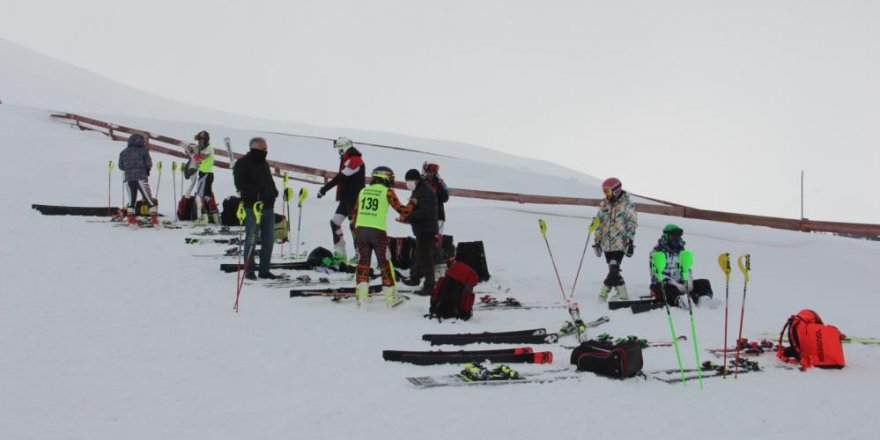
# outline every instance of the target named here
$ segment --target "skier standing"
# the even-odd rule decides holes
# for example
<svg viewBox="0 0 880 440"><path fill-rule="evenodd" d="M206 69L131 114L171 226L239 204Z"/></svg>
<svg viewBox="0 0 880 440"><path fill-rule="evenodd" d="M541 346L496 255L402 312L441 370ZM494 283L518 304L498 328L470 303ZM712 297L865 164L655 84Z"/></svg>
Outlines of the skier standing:
<svg viewBox="0 0 880 440"><path fill-rule="evenodd" d="M688 308L686 292L690 293L693 303L707 303L713 296L710 282L704 279L694 280L690 270L688 274L687 286L685 286L683 277L679 267L680 253L685 250L686 243L683 239L683 229L674 224L667 224L664 229L661 237L651 253L662 252L666 255L666 266L663 271L664 279L662 283L657 279L655 272L651 269L651 282L650 289L653 296L658 299L662 299L664 292L669 305Z"/></svg>
<svg viewBox="0 0 880 440"><path fill-rule="evenodd" d="M354 239L356 240L355 228L352 215L359 198L359 194L365 185L365 165L362 158L362 154L353 146L353 142L345 137L340 137L333 143L340 156L339 171L335 177L328 182L319 190L317 197L322 198L330 189L337 187L336 199L339 203L335 213L330 222L333 239L335 256L338 260L347 261L346 247L342 225L346 218L349 219L350 228Z"/></svg>
<svg viewBox="0 0 880 440"><path fill-rule="evenodd" d="M267 153L267 141L262 138L252 138L249 144L250 151L237 161L233 169L234 183L241 196L242 203L246 212L244 255L250 257L246 263L249 269L246 277L252 280L257 278L253 271L255 267L253 253L251 249L256 243L256 235L260 236L261 246L260 253L259 278L270 279L280 278L269 271L274 241L275 218L273 207L278 195L278 191L266 159ZM254 206L258 202L262 202L263 206L261 219L258 226Z"/></svg>
<svg viewBox="0 0 880 440"><path fill-rule="evenodd" d="M599 225L595 232L594 250L597 256L602 256L603 252L609 267L609 271L601 289L599 295L601 301L607 301L611 290L616 289L618 300L627 300L628 296L624 280L621 274L621 265L624 255L631 258L635 250L633 242L637 227L637 215L633 204L628 194L622 189L622 185L619 179L612 177L603 182L602 187L605 198L600 203L598 215Z"/></svg>
<svg viewBox="0 0 880 440"><path fill-rule="evenodd" d="M194 223L200 225L207 225L209 215L214 223L219 225L221 222L218 208L212 188L214 179L214 164L215 158L214 149L210 143L210 136L208 132L203 130L196 134L194 138L198 143L192 158L198 169L198 177L196 193L197 197L202 203L201 217Z"/></svg>
<svg viewBox="0 0 880 440"><path fill-rule="evenodd" d="M448 188L445 182L439 175L439 164L433 161L425 161L422 168L424 179L430 186L436 195L438 204L437 203L439 234L443 234L446 218L445 204L449 199L449 195Z"/></svg>
<svg viewBox="0 0 880 440"><path fill-rule="evenodd" d="M429 184L416 169L410 169L405 176L407 188L413 192L408 206L412 206L412 211L403 218L404 222L409 223L416 238L416 243L414 252L415 260L409 279L405 280L405 284L412 286L418 285L422 277L426 278L422 289L415 294L426 296L433 293L435 283L434 256L439 229L438 212L439 205L437 196Z"/></svg>
<svg viewBox="0 0 880 440"><path fill-rule="evenodd" d="M133 228L137 228L136 207L136 201L140 193L144 201L149 207L151 222L154 226L158 226L158 213L157 209L158 201L153 198L148 180L152 164L151 156L145 147L146 141L143 135L136 133L130 136L127 142L127 147L121 151L118 162L119 169L125 172L124 178L128 185L130 196L130 208L128 212L128 225Z"/></svg>
<svg viewBox="0 0 880 440"><path fill-rule="evenodd" d="M393 171L389 167L381 166L373 169L371 183L359 192L357 202L353 207L353 215L352 222L356 225L355 240L359 257L356 274L356 294L359 306L365 302L369 295L370 266L373 252L375 253L382 279L384 301L391 307L400 301L390 265L387 258L388 239L387 232L387 215L389 207L400 213L402 219L412 210L411 206L403 207L393 189L395 178Z"/></svg>

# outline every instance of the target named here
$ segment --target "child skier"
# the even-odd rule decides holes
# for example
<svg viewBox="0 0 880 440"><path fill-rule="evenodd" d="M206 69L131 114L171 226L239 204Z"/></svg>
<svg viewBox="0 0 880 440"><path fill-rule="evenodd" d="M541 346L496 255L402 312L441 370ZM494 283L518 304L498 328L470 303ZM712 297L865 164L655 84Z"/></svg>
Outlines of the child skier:
<svg viewBox="0 0 880 440"><path fill-rule="evenodd" d="M334 246L334 255L338 260L347 261L346 248L342 226L345 219L349 219L352 235L355 235L355 226L353 220L353 212L358 201L359 194L365 184L365 165L362 158L362 154L353 146L353 142L345 137L340 137L334 143L334 148L338 151L340 158L339 171L336 176L324 185L317 194L318 199L324 197L329 190L336 187L336 199L339 203L335 213L330 222Z"/></svg>
<svg viewBox="0 0 880 440"><path fill-rule="evenodd" d="M138 224L135 209L139 193L149 208L151 222L154 226L158 226L157 200L153 198L148 180L152 164L151 156L145 147L146 141L143 135L135 133L129 137L126 148L121 151L118 162L119 169L125 172L125 180L128 185L130 196L130 207L128 211L128 223L130 228L137 228Z"/></svg>
<svg viewBox="0 0 880 440"><path fill-rule="evenodd" d="M600 203L598 215L599 225L595 232L593 247L598 258L604 254L609 270L599 294L601 302L607 301L611 290L616 289L618 300L628 300L628 295L620 267L624 256L632 257L634 250L634 239L637 227L637 215L633 204L628 194L622 188L622 183L616 178L612 177L605 180L602 185L605 198Z"/></svg>
<svg viewBox="0 0 880 440"><path fill-rule="evenodd" d="M657 279L655 272L651 269L651 282L650 289L653 296L658 299L662 299L664 291L669 305L676 306L687 309L688 305L685 293L689 292L693 302L701 305L712 299L713 294L710 283L707 279L694 280L691 272L689 272L687 286L685 286L679 266L679 254L685 250L685 242L683 238L683 230L675 224L667 224L657 244L653 249L651 255L656 252L663 252L666 256L667 263L663 273L664 279L662 283Z"/></svg>
<svg viewBox="0 0 880 440"><path fill-rule="evenodd" d="M370 266L372 255L375 252L382 279L384 301L390 306L396 305L400 301L390 265L387 259L388 238L387 233L387 214L390 207L399 213L401 222L412 209L409 205L405 207L401 204L393 189L395 178L393 171L389 167L381 166L373 170L371 184L360 191L353 207L353 222L356 228L355 239L359 257L356 274L356 294L359 306L365 303L369 295Z"/></svg>

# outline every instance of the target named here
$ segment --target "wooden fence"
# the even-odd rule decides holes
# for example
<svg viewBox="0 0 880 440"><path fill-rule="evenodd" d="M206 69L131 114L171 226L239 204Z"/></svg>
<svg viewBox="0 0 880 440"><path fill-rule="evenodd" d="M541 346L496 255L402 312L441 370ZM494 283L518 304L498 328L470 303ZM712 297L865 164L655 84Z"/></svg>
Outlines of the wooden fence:
<svg viewBox="0 0 880 440"><path fill-rule="evenodd" d="M791 219L743 214L698 209L659 200L638 196L659 203L655 204L636 203L636 208L639 212L685 218L705 220L799 231L831 233L853 237L863 237L875 239L880 237L880 225ZM147 138L150 150L180 158L187 159L185 148L189 143L169 137L152 133L147 130L132 128L70 113L55 113L51 117L65 120L82 130L96 131L107 135L117 141L126 141L130 134L141 133ZM470 189L450 188L450 196L512 202L523 204L569 205L598 207L600 199L595 199L512 193ZM267 161L276 176L281 177L286 174L291 179L316 184L323 184L336 175L335 171L321 169L276 161ZM215 148L215 155L228 158L227 150L220 148ZM221 168L229 169L229 162L217 161L215 165ZM236 160L244 155L238 153L233 153ZM409 151L417 151L403 148L382 146ZM398 181L397 188L404 188L403 184Z"/></svg>

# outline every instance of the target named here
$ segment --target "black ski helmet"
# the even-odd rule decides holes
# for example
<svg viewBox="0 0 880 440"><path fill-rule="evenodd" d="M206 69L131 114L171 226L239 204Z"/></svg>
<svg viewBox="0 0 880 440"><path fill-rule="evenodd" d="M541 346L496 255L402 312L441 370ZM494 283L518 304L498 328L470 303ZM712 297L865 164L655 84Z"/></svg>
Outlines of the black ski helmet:
<svg viewBox="0 0 880 440"><path fill-rule="evenodd" d="M204 130L202 130L194 136L194 140L198 142L200 147L204 147L210 144L210 136L208 132Z"/></svg>
<svg viewBox="0 0 880 440"><path fill-rule="evenodd" d="M384 184L389 187L394 185L395 179L395 175L392 169L388 167L384 166L380 166L375 168L372 172L372 177L371 184L379 183Z"/></svg>

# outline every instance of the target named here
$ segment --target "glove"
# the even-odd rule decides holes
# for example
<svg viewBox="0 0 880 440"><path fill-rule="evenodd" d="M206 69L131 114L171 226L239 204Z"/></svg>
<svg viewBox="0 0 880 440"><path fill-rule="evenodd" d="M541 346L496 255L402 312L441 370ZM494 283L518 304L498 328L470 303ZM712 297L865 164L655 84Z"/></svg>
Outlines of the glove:
<svg viewBox="0 0 880 440"><path fill-rule="evenodd" d="M594 250L597 257L601 257L602 255L602 250L599 244L597 243L592 246Z"/></svg>
<svg viewBox="0 0 880 440"><path fill-rule="evenodd" d="M322 188L318 191L317 196L317 198L320 199L325 196L326 192L327 191L323 188Z"/></svg>
<svg viewBox="0 0 880 440"><path fill-rule="evenodd" d="M626 246L626 257L631 257L633 256L635 247L632 241L627 241Z"/></svg>

